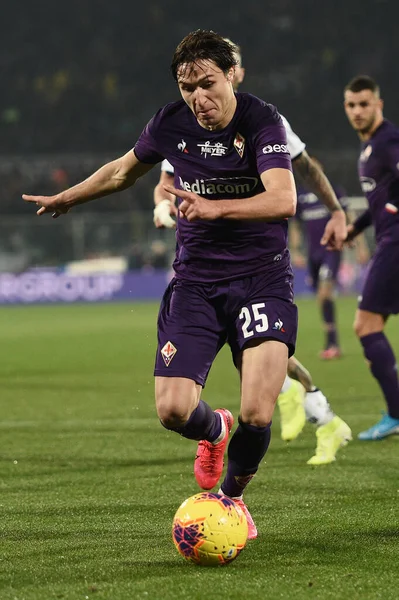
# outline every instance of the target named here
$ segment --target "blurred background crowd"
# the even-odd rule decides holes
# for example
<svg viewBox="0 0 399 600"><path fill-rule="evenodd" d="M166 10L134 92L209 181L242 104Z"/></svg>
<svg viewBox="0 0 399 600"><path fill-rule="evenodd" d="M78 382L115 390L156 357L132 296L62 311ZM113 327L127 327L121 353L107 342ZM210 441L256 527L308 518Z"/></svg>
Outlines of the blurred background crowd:
<svg viewBox="0 0 399 600"><path fill-rule="evenodd" d="M309 152L321 159L331 179L344 187L349 195L360 195L356 171L358 141L346 121L342 106L342 88L353 75L364 73L373 76L380 83L387 117L399 123L398 91L396 79L397 5L396 0L303 0L231 1L200 5L173 0L152 0L142 3L125 0L71 0L63 2L19 0L8 4L0 21L1 67L3 82L0 100L0 269L26 267L28 254L30 262L56 262L102 252L125 252L139 263L159 262L159 246L155 257L150 244L160 241L171 247L170 237L151 228L152 190L158 176L157 168L134 188L121 195L81 207L69 222L52 228L34 222L32 207L25 206L20 198L22 192L50 194L81 180L104 162L131 148L146 123L161 105L179 98L178 90L169 72L169 65L175 46L188 32L197 28L212 28L241 45L246 75L242 88L276 105L307 144ZM121 227L126 235L121 249Z"/></svg>

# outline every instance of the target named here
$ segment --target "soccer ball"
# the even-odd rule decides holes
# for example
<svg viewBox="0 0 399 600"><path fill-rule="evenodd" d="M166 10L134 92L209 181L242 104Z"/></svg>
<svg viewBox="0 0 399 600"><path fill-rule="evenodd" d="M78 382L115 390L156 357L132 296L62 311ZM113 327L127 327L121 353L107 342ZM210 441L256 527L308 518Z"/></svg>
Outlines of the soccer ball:
<svg viewBox="0 0 399 600"><path fill-rule="evenodd" d="M174 543L178 551L186 560L200 565L215 566L228 563L235 559L245 546L248 534L248 527L245 515L232 499L215 493L204 492L195 495L184 501L177 511L173 519L172 534Z"/></svg>

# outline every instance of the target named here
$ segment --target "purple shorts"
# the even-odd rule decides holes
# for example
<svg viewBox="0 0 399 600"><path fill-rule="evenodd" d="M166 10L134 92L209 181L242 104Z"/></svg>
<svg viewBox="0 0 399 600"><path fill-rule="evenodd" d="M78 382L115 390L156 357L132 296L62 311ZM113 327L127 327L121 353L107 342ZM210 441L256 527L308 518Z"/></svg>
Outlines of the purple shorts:
<svg viewBox="0 0 399 600"><path fill-rule="evenodd" d="M320 281L330 281L334 282L337 280L341 259L341 251L332 251L321 249L323 250L316 255L310 255L308 261L308 266L309 276L311 280L311 285L314 291L317 291Z"/></svg>
<svg viewBox="0 0 399 600"><path fill-rule="evenodd" d="M383 245L378 245L374 254L368 266L362 292L359 303L359 309L367 311L385 316L399 313L399 244L385 244Z"/></svg>
<svg viewBox="0 0 399 600"><path fill-rule="evenodd" d="M175 278L166 289L160 309L158 320L158 344L155 368L155 376L185 377L193 380L203 386L216 355L226 342L230 345L233 358L235 363L245 344L257 338L277 340L288 346L290 356L294 353L297 329L297 307L293 302L292 277L290 265L277 270L273 265L268 272L242 279L215 284L201 284Z"/></svg>

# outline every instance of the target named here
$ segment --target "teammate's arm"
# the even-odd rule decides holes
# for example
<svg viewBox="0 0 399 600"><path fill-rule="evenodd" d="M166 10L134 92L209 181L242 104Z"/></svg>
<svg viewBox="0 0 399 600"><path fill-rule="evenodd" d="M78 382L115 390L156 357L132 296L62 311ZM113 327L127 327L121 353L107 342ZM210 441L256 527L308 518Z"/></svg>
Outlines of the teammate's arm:
<svg viewBox="0 0 399 600"><path fill-rule="evenodd" d="M176 226L176 223L172 216L177 214L177 210L175 206L175 196L167 191L164 187L166 185L173 185L174 181L174 176L166 171L161 170L159 182L154 189L154 223L157 228L171 228Z"/></svg>
<svg viewBox="0 0 399 600"><path fill-rule="evenodd" d="M301 154L292 160L292 164L294 169L295 174L299 176L305 186L318 197L329 210L332 213L336 211L340 211L344 212L327 177L318 163L310 157L305 149Z"/></svg>
<svg viewBox="0 0 399 600"><path fill-rule="evenodd" d="M313 384L312 377L310 373L296 358L292 356L288 361L287 372L288 376L300 382L304 387L307 392L312 392L315 388Z"/></svg>
<svg viewBox="0 0 399 600"><path fill-rule="evenodd" d="M36 214L40 215L48 212L52 213L53 219L69 211L72 207L131 187L136 181L140 177L149 171L155 165L140 162L136 157L133 151L131 150L121 157L104 165L84 181L62 192L53 196L35 196L23 194L24 201L35 203L39 208Z"/></svg>
<svg viewBox="0 0 399 600"><path fill-rule="evenodd" d="M319 165L308 154L304 149L301 154L292 160L294 171L300 178L306 187L316 195L331 212L331 217L327 225L323 236L320 243L327 246L327 248L340 250L347 235L345 214L328 179Z"/></svg>
<svg viewBox="0 0 399 600"><path fill-rule="evenodd" d="M198 219L211 220L222 218L237 220L256 220L271 221L294 216L296 208L296 191L294 179L291 170L282 168L273 168L263 172L260 176L266 191L250 198L221 200L208 200L192 192L177 189L171 186L166 186L166 191L180 197L182 201L179 206L180 213L190 222Z"/></svg>

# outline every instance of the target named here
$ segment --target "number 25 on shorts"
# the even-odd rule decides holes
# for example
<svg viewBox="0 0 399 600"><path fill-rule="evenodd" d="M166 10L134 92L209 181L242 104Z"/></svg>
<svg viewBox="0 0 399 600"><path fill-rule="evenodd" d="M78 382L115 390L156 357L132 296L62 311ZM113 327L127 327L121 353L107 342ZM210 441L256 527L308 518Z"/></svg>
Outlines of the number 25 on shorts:
<svg viewBox="0 0 399 600"><path fill-rule="evenodd" d="M250 307L243 307L238 317L245 322L242 325L242 330L244 338L248 338L254 335L254 330L259 333L266 332L269 328L269 324L267 315L259 311L265 308L265 302L252 304Z"/></svg>

